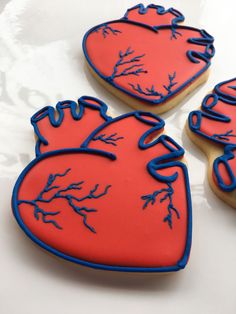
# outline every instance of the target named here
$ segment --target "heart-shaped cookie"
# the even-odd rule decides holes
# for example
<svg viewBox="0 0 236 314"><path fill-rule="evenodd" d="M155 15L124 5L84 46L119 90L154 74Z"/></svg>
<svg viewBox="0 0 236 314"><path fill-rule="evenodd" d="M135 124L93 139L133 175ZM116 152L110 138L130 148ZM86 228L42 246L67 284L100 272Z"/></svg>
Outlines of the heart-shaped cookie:
<svg viewBox="0 0 236 314"><path fill-rule="evenodd" d="M207 154L210 165L208 172L208 176L210 184L213 190L219 197L232 206L236 208L236 77L227 81L217 84L212 92L205 97L202 103L201 110L191 112L188 120L187 131L191 139Z"/></svg>
<svg viewBox="0 0 236 314"><path fill-rule="evenodd" d="M207 79L210 61L214 54L213 38L204 30L177 24L185 19L179 11L172 8L166 10L160 5L149 5L145 8L142 3L128 10L123 18L98 25L89 30L84 37L83 44L83 49L89 68L98 80L108 89L132 107L157 113L165 112L176 105L190 92Z"/></svg>
<svg viewBox="0 0 236 314"><path fill-rule="evenodd" d="M67 260L96 268L126 271L175 271L185 267L188 260L191 243L191 203L187 169L182 160L184 150L168 136L163 134L164 121L151 113L136 111L112 119L106 114L107 108L103 102L91 97L81 97L78 105L70 100L57 104L57 113L51 106L41 110L32 117L32 123L38 139L36 146L37 158L28 165L17 180L12 197L13 211L18 223L29 237L39 245L50 252Z"/></svg>

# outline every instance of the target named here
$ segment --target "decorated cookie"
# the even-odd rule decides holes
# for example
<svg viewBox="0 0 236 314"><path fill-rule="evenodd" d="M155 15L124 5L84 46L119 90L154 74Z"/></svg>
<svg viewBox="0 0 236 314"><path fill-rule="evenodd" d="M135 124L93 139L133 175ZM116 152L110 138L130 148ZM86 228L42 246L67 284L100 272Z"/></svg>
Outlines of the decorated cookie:
<svg viewBox="0 0 236 314"><path fill-rule="evenodd" d="M162 272L176 271L185 267L189 257L191 242L191 202L187 169L182 160L185 151L172 139L163 133L164 121L151 113L136 111L113 118L107 115L107 106L99 100L91 97L82 97L77 104L71 100L58 103L55 110L51 107L45 107L34 115L31 120L37 138L36 149L36 157L22 172L15 185L12 198L14 216L22 229L38 245L52 253L67 260L84 265L108 270Z"/></svg>
<svg viewBox="0 0 236 314"><path fill-rule="evenodd" d="M156 113L163 113L175 106L188 94L207 79L211 59L214 55L213 37L204 30L178 24L184 20L184 16L178 11L172 8L166 10L161 6L151 4L146 7L140 4L129 9L121 19L101 24L92 28L85 34L83 42L83 49L89 69L102 85L133 108L150 111Z"/></svg>
<svg viewBox="0 0 236 314"><path fill-rule="evenodd" d="M236 207L236 78L217 84L213 91L205 97L202 103L201 110L194 111L190 113L188 121L187 130L189 136L208 156L210 167L208 167L208 176L210 184L214 192L224 201L234 207Z"/></svg>

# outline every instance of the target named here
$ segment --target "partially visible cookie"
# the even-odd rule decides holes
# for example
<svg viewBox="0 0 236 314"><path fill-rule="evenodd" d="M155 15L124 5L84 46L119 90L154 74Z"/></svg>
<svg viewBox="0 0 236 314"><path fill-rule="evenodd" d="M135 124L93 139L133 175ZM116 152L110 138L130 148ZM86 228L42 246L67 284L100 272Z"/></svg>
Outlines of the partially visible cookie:
<svg viewBox="0 0 236 314"><path fill-rule="evenodd" d="M200 30L194 27L179 25L184 19L183 14L173 8L165 9L161 6L152 4L145 7L140 4L127 10L126 14L120 19L104 23L94 27L85 34L83 42L83 48L88 66L95 78L107 89L135 109L149 111L160 114L169 110L178 104L188 94L208 79L208 69L215 51L213 44L214 38L204 30Z"/></svg>
<svg viewBox="0 0 236 314"><path fill-rule="evenodd" d="M212 190L224 201L236 209L236 77L227 81L217 84L212 92L205 97L202 103L201 110L194 111L190 113L186 127L189 136L195 144L196 144L207 154L209 162L208 173L208 177Z"/></svg>

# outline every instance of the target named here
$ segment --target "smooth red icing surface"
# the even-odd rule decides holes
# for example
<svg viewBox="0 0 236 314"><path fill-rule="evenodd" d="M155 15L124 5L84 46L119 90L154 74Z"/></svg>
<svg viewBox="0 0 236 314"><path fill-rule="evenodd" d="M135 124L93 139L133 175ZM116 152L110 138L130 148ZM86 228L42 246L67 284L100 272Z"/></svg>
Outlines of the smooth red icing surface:
<svg viewBox="0 0 236 314"><path fill-rule="evenodd" d="M65 199L55 199L49 203L39 203L40 207L50 212L60 211L59 215L52 217L63 229L58 229L49 223L43 223L41 219L35 219L32 206L24 203L19 205L20 216L27 227L36 237L48 245L68 255L84 260L107 265L130 266L151 267L176 265L183 255L185 249L187 233L187 194L183 169L177 166L167 168L159 171L162 175L171 175L177 171L179 177L171 184L174 190L173 203L178 210L180 215L179 220L174 213L172 230L163 220L167 214L168 200L160 202L164 194L158 196L154 205L148 205L146 209L143 209L144 202L141 197L162 188L167 188L166 184L158 181L151 176L147 170L147 163L154 158L165 154L170 151L161 143L144 150L140 150L138 142L143 133L151 127L132 116L107 126L105 130L106 134L116 133L121 139L117 142L117 146L107 144L98 140L89 142L88 147L115 153L118 160L111 160L105 157L80 152L72 153L61 153L41 160L32 167L20 185L18 196L18 200L31 200L36 198L40 191L44 188L50 174L63 173L67 168L71 169L66 176L57 179L56 184L61 187L66 187L73 182L84 181L82 190L69 191L75 196L80 197L87 195L95 185L99 184L98 192L102 192L107 185L111 185L107 194L100 198L94 199L87 199L76 205L97 209L97 212L87 213L87 222L96 229L96 233L91 232L83 223L82 217L74 212ZM60 128L55 128L54 133L49 132L49 127L46 131L50 137L50 147L58 147L59 142L52 142ZM61 127L70 130L71 122L68 116ZM89 117L92 126L94 119L99 113L95 110ZM78 124L78 134L83 133L81 121L73 122ZM45 194L49 199L58 189L54 189ZM61 144L63 149L66 142L63 138ZM105 132L101 130L96 136Z"/></svg>
<svg viewBox="0 0 236 314"><path fill-rule="evenodd" d="M109 23L107 25L121 32L116 35L108 34L105 39L101 28L94 31L90 32L86 40L86 52L92 64L103 76L108 77L112 75L114 66L119 59L119 55L120 51L125 52L129 48L134 51L127 59L145 54L139 61L119 66L119 73L129 66L142 64L141 68L148 73L141 73L138 75L132 75L116 77L113 81L116 85L148 101L157 100L161 98L157 96L147 96L136 91L129 85L132 84L137 87L138 83L144 91L147 92L146 88L150 89L153 85L156 91L163 94L163 96L167 96L168 92L164 86L168 86L169 82L169 75L176 75L174 80L175 84L170 91L174 91L187 81L191 79L200 71L204 68L206 62L199 59L199 63L195 63L190 60L187 55L187 51L193 50L199 52L205 52L206 46L189 43L187 39L194 38L203 38L198 30L179 28L176 30L182 34L177 36L177 39L171 39L172 34L172 30L171 26L165 29L159 29L158 32L146 27L138 25L126 23L123 20L115 22ZM140 14L140 19L146 16ZM150 15L145 18L149 19ZM133 14L132 10L129 14Z"/></svg>
<svg viewBox="0 0 236 314"><path fill-rule="evenodd" d="M226 166L223 162L222 162L218 164L218 171L223 181L223 182L226 186L230 186L232 183L232 179L230 176ZM233 149L231 158L227 160L228 167L232 170L234 177L236 177L236 151L234 150ZM214 170L212 175L215 183L217 185L218 185L218 181L214 172Z"/></svg>

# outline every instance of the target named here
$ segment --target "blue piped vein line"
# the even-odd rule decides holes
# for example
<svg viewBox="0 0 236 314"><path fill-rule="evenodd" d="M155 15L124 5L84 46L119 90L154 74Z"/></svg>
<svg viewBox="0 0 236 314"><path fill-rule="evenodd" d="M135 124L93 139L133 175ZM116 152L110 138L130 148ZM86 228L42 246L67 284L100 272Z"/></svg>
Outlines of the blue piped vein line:
<svg viewBox="0 0 236 314"><path fill-rule="evenodd" d="M214 92L220 97L222 101L226 102L228 104L232 105L236 105L236 96L231 94L227 92L222 90L221 88L222 86L227 84L227 87L233 90L233 91L236 90L236 86L232 85L233 83L236 79L236 77L233 78L219 83L214 87Z"/></svg>
<svg viewBox="0 0 236 314"><path fill-rule="evenodd" d="M170 39L172 40L173 39L177 39L179 35L181 38L182 34L178 31L177 31L176 27L173 25L171 28L171 35Z"/></svg>
<svg viewBox="0 0 236 314"><path fill-rule="evenodd" d="M101 134L92 138L93 141L100 141L106 143L104 144L109 144L115 146L117 146L117 141L122 140L120 139L124 139L125 138L121 136L117 136L117 133L114 133L108 136L105 135L107 134Z"/></svg>
<svg viewBox="0 0 236 314"><path fill-rule="evenodd" d="M214 56L215 52L215 49L213 45L214 39L211 35L210 35L204 30L199 30L201 37L196 38L192 38L188 39L188 42L193 44L203 46L205 47L205 51L201 52L192 50L187 51L187 55L190 60L194 63L200 63L200 60L203 60L205 63L210 65L210 59Z"/></svg>
<svg viewBox="0 0 236 314"><path fill-rule="evenodd" d="M95 29L94 32L98 33L101 29L103 37L106 38L111 34L115 36L116 36L120 33L121 33L123 32L117 29L112 28L110 25L105 24L103 25L102 26Z"/></svg>
<svg viewBox="0 0 236 314"><path fill-rule="evenodd" d="M236 135L231 133L233 133L233 130L230 130L224 133L217 134L213 134L212 137L218 140L230 141L230 137L236 137Z"/></svg>
<svg viewBox="0 0 236 314"><path fill-rule="evenodd" d="M166 182L167 188L163 188L155 191L151 194L145 195L140 198L145 201L143 206L143 210L147 208L149 204L154 205L156 202L157 196L161 194L164 195L160 200L160 203L164 202L165 200L168 201L167 210L167 214L164 218L163 221L168 223L169 228L172 229L173 225L172 217L174 212L176 216L179 220L180 216L178 209L174 206L173 202L173 198L174 190L172 186L171 182L168 182L167 184Z"/></svg>
<svg viewBox="0 0 236 314"><path fill-rule="evenodd" d="M168 148L171 150L171 154L164 158L159 157L152 161L150 163L147 169L152 177L159 181L166 183L167 182L173 182L176 178L175 174L166 178L156 172L159 169L179 166L183 171L185 179L187 198L187 236L185 248L183 254L178 262L170 266L138 267L134 265L129 267L116 265L102 264L86 261L61 252L41 240L31 232L31 231L25 224L21 216L19 208L19 199L18 201L19 190L26 176L33 167L39 162L53 156L75 153L90 154L111 160L116 160L116 156L113 154L105 152L101 150L95 150L90 148L70 149L66 149L48 152L39 156L30 163L23 171L19 177L15 185L12 196L12 203L13 213L19 225L29 238L44 249L68 261L94 268L115 271L138 272L162 272L177 271L184 268L186 266L190 253L192 234L192 212L190 186L189 183L187 167L179 161L168 161L174 158L178 158L183 155L184 150L179 148L176 152L172 150L173 144ZM90 139L97 134L98 130L101 130L105 126L116 121L123 119L128 116L133 115L140 119L140 112L126 114L106 122L101 128L101 126L90 135ZM162 128L164 124L163 120L159 118L156 123L150 120L146 120L146 124L153 126L152 131ZM144 149L142 142L140 138L139 145L139 149ZM108 185L104 190L104 194L109 192L110 187ZM154 115L146 112L144 116L153 117ZM92 194L99 198L99 194L95 194L92 190ZM148 144L147 147L151 147L155 144ZM147 136L150 132L149 130L146 134ZM84 143L87 145L89 140ZM87 212L83 207L85 213Z"/></svg>
<svg viewBox="0 0 236 314"><path fill-rule="evenodd" d="M68 203L75 213L79 214L83 218L83 222L86 228L88 228L91 232L96 233L95 228L88 224L87 219L87 213L97 212L97 209L92 208L88 208L85 206L79 206L75 203L79 203L87 199L97 199L106 195L110 189L111 185L107 185L102 192L98 192L99 184L97 184L92 188L88 194L82 197L78 197L66 192L71 191L79 191L83 189L84 181L74 182L70 184L65 188L61 188L60 185L55 185L55 180L59 177L65 177L71 170L71 168L67 168L63 173L51 174L49 175L45 186L42 190L34 200L18 200L17 203L18 205L25 204L32 205L34 208L34 216L36 220L40 220L40 214L44 223L50 223L58 229L64 229L53 219L48 218L48 216L56 216L60 214L60 211L46 211L42 208L44 203L49 203L56 199L64 199L68 201ZM48 196L48 192L55 190L57 191L51 196Z"/></svg>
<svg viewBox="0 0 236 314"><path fill-rule="evenodd" d="M131 57L130 56L134 54L135 51L128 47L125 52L120 51L119 54L119 58L117 62L115 64L113 68L113 73L108 77L106 78L110 81L113 81L115 78L123 76L129 76L131 75L138 76L143 73L147 73L147 71L143 69L144 64L140 63L142 58L146 55L144 54L138 55ZM125 65L129 65L130 66L122 67Z"/></svg>
<svg viewBox="0 0 236 314"><path fill-rule="evenodd" d="M179 35L179 37L182 37L182 33L178 30L177 29L178 25L174 24L173 24L169 27L171 32L170 40L174 40L172 39L177 40ZM157 26L154 26L153 28L157 33L161 28L162 26L163 28L163 24L161 27Z"/></svg>
<svg viewBox="0 0 236 314"><path fill-rule="evenodd" d="M148 87L144 88L142 88L140 84L135 85L131 83L128 84L132 87L132 89L140 94L147 96L154 96L162 98L164 97L164 95L156 90L153 84L149 89Z"/></svg>
<svg viewBox="0 0 236 314"><path fill-rule="evenodd" d="M147 96L154 97L159 97L159 99L163 99L166 95L165 95L159 91L158 92L153 84L149 89L148 87L142 88L140 84L135 85L130 83L129 84L132 88L132 89L140 94ZM176 77L176 73L175 71L172 75L170 74L168 75L169 83L168 85L163 85L163 88L167 91L167 95L171 94L172 90L172 88L179 83L175 81Z"/></svg>

